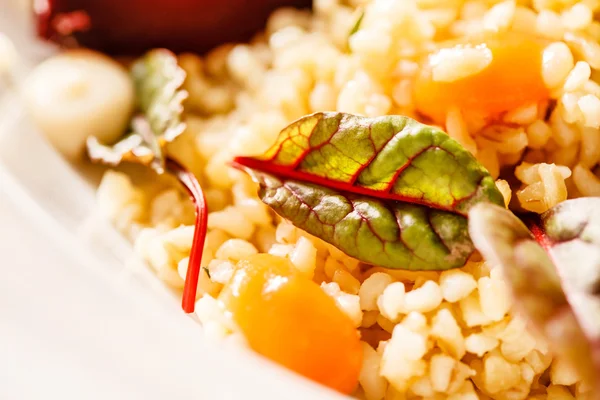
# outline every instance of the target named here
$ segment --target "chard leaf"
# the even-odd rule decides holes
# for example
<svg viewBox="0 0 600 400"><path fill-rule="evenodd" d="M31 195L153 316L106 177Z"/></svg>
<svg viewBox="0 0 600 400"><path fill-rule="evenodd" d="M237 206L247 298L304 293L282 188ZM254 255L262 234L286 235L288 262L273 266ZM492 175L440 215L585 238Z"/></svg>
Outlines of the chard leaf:
<svg viewBox="0 0 600 400"><path fill-rule="evenodd" d="M149 52L132 66L131 76L135 84L137 105L139 113L131 121L131 131L115 144L111 145L102 144L94 137L89 138L87 143L88 153L92 161L102 162L111 165L117 165L123 161L135 162L150 166L159 172L164 171L165 163L164 146L180 135L186 127L182 120L183 108L182 104L188 94L182 87L186 73L178 66L176 56L166 49L157 49Z"/></svg>
<svg viewBox="0 0 600 400"><path fill-rule="evenodd" d="M166 49L155 49L145 55L132 66L131 77L134 83L138 114L133 117L131 123L131 131L114 145L103 145L95 137L90 137L87 142L88 154L91 160L115 166L124 161L138 163L152 168L159 174L166 172L175 177L187 191L195 206L196 219L187 272L182 297L182 308L187 314L194 311L204 245L206 237L208 208L202 189L194 174L165 153L165 145L177 138L185 129L183 118L183 102L188 94L182 87L186 75L183 69L179 67L176 56Z"/></svg>
<svg viewBox="0 0 600 400"><path fill-rule="evenodd" d="M298 227L334 245L347 254L367 263L393 268L417 270L441 270L462 266L474 248L468 236L466 214L473 205L482 201L503 204L503 199L492 178L473 156L442 131L401 116L369 118L340 113L317 113L302 118L284 129L273 146L261 157L237 157L233 164L248 172L260 185L259 194L263 201Z"/></svg>
<svg viewBox="0 0 600 400"><path fill-rule="evenodd" d="M548 251L556 266L558 274L562 280L562 286L581 327L591 342L596 344L595 352L600 372L600 218L600 198L581 198L563 202L540 216L539 232L546 233L543 242L547 244ZM596 378L600 379L600 373Z"/></svg>
<svg viewBox="0 0 600 400"><path fill-rule="evenodd" d="M293 180L282 180L270 174L248 168L247 172L260 184L259 195L263 201L283 217L290 220L294 225L334 245L347 254L360 260L385 267L415 270L438 270L462 266L474 249L467 233L467 220L463 216L418 205L380 199L336 191L325 187Z"/></svg>
<svg viewBox="0 0 600 400"><path fill-rule="evenodd" d="M600 378L600 299L598 289L600 285L600 245L596 233L600 227L600 198L583 198L564 202L540 216L539 223L531 225L531 231L510 211L488 204L479 204L472 209L469 215L469 228L474 244L487 260L501 267L513 294L517 305L530 322L545 336L555 352L563 355L579 372L582 377L590 382L598 382Z"/></svg>

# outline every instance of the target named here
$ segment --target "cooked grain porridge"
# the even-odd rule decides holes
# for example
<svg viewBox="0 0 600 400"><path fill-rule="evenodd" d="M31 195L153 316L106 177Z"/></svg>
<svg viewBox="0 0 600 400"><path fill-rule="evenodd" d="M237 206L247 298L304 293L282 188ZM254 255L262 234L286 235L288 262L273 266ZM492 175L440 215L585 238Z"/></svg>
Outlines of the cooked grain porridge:
<svg viewBox="0 0 600 400"><path fill-rule="evenodd" d="M593 398L594 392L571 363L554 354L553 347L515 307L510 284L499 266L470 248L463 267L396 269L374 264L322 235L312 235L292 218L282 218L280 210L257 195L257 186L250 176L230 164L235 157L259 157L272 147L283 128L307 115L324 112L373 118L390 115L405 116L446 132L487 171L506 208L518 213L542 214L569 199L600 196L599 164L600 158L600 41L599 0L472 1L454 0L315 0L312 12L283 7L271 15L264 30L248 43L223 45L202 56L180 53L176 59L185 72L185 132L167 146L167 153L195 175L203 190L209 214L194 309L207 338L251 348L278 361L258 345L261 328L271 329L269 321L236 319L237 305L231 284L245 267L273 263L281 272L291 265L302 278L319 284L321 292L333 299L350 330L359 337L356 362L356 381L327 385L367 400L434 399L560 400ZM98 189L98 206L133 243L136 251L168 286L177 292L184 289L194 234L194 208L186 193L175 184L138 182L122 172L107 170ZM292 324L302 324L302 310L291 307L289 316L273 315ZM305 323L317 332L323 318ZM295 363L283 364L310 377ZM321 308L314 295L310 307Z"/></svg>

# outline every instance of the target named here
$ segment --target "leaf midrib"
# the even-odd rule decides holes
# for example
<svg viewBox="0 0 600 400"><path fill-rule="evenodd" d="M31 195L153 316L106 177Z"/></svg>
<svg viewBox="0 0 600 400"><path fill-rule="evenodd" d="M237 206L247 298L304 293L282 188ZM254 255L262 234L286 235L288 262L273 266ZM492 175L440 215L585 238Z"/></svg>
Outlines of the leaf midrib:
<svg viewBox="0 0 600 400"><path fill-rule="evenodd" d="M248 168L271 174L279 178L296 180L306 183L312 183L327 188L374 198L408 203L422 205L434 209L445 211L464 216L466 217L468 213L457 210L456 205L465 199L454 199L452 204L446 206L413 197L405 196L387 191L381 191L354 185L350 183L322 177L298 170L292 167L278 165L249 157L243 156L233 158L235 159L230 163L235 168L243 170ZM411 159L403 168L399 169L395 176L396 178L407 168L411 165ZM436 146L430 146L420 152L420 154ZM392 187L395 180L392 180ZM419 156L415 155L413 159Z"/></svg>

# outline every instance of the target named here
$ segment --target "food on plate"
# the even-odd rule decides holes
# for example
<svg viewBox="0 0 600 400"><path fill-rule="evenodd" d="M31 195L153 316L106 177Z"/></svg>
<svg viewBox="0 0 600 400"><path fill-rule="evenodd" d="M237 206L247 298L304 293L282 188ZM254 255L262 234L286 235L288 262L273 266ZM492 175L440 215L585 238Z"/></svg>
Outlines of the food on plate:
<svg viewBox="0 0 600 400"><path fill-rule="evenodd" d="M166 284L183 295L183 310L197 314L206 337L253 350L328 387L366 400L417 399L593 399L600 396L597 346L599 313L596 283L600 267L597 214L600 191L600 44L600 3L593 1L337 1L315 0L312 12L282 8L270 15L264 31L247 43L221 45L203 56L153 49L132 64L130 75L135 88L136 108L128 128L112 139L88 133L87 151L92 160L112 165L130 161L151 167L153 178L108 170L98 188L98 206L133 243L136 251Z"/></svg>
<svg viewBox="0 0 600 400"><path fill-rule="evenodd" d="M24 89L24 94L27 108L34 121L44 132L53 145L69 158L76 159L82 157L85 153L86 142L89 137L97 137L104 141L112 142L121 136L128 124L134 105L134 88L126 69L114 60L100 53L80 49L66 52L42 62L29 77Z"/></svg>

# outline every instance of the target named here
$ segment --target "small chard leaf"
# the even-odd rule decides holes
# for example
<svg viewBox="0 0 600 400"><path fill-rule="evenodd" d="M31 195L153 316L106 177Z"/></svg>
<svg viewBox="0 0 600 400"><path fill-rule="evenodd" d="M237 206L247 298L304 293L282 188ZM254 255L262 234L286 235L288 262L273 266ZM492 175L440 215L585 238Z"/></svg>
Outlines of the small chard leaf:
<svg viewBox="0 0 600 400"><path fill-rule="evenodd" d="M186 127L182 120L183 108L182 104L188 94L182 87L186 73L178 66L176 56L166 49L157 49L149 52L132 66L131 76L135 85L138 113L131 121L131 132L115 144L111 145L102 144L94 137L89 138L87 144L89 157L94 161L101 162L111 165L117 165L123 161L134 162L150 166L159 172L164 171L165 163L164 146L180 135Z"/></svg>
<svg viewBox="0 0 600 400"><path fill-rule="evenodd" d="M131 131L114 145L103 145L95 137L90 137L87 142L88 154L91 160L115 166L123 162L138 163L152 168L159 174L166 172L175 177L185 188L194 204L196 216L195 227L182 297L182 309L191 314L194 310L204 244L206 238L208 209L203 191L195 176L182 165L166 155L165 146L179 136L185 129L183 118L183 102L189 94L182 88L186 75L184 70L179 67L176 56L168 50L158 49L149 52L132 65L131 76L134 83L138 113L131 119Z"/></svg>
<svg viewBox="0 0 600 400"><path fill-rule="evenodd" d="M562 286L580 325L591 343L596 344L593 348L599 373L596 377L600 381L600 229L600 198L581 198L563 202L540 216L539 228L541 232L545 234L545 243L549 243L547 250L555 265L562 282Z"/></svg>
<svg viewBox="0 0 600 400"><path fill-rule="evenodd" d="M518 302L539 327L550 321L556 316L556 311L568 306L567 300L561 286L561 281L553 264L547 253L536 241L533 235L521 220L508 210L491 204L479 204L472 209L469 216L469 231L476 248L481 252L485 259L494 265L500 266Z"/></svg>
<svg viewBox="0 0 600 400"><path fill-rule="evenodd" d="M503 204L503 199L492 178L473 156L442 131L401 116L369 118L340 113L316 113L300 119L283 130L275 143L262 157L236 157L233 164L247 171L260 186L259 196L279 214L300 228L334 245L347 254L367 263L393 268L417 270L440 270L462 266L474 248L468 236L466 215L473 204L483 201Z"/></svg>
<svg viewBox="0 0 600 400"><path fill-rule="evenodd" d="M556 352L564 356L579 372L582 378L590 382L598 382L600 378L600 301L598 289L600 282L600 247L593 233L600 227L599 213L600 198L583 198L564 202L540 216L539 224L531 225L531 232L512 212L490 204L478 204L469 213L469 231L476 247L488 261L501 267L517 305L525 316L546 338Z"/></svg>

